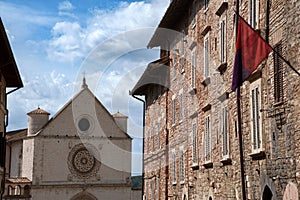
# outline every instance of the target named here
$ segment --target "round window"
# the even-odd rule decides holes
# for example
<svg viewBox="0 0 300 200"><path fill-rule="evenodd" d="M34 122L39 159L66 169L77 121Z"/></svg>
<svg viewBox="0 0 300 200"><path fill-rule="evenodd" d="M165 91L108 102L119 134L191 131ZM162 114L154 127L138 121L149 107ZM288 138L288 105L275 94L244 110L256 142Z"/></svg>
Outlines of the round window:
<svg viewBox="0 0 300 200"><path fill-rule="evenodd" d="M79 129L84 132L88 130L90 127L90 123L88 119L84 118L83 118L79 120L78 125Z"/></svg>

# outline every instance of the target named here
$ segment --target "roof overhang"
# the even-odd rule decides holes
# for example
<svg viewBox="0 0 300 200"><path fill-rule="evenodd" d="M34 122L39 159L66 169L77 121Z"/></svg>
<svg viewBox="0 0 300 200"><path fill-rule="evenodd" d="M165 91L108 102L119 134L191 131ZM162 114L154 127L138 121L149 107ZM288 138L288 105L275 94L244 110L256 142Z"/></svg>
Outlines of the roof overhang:
<svg viewBox="0 0 300 200"><path fill-rule="evenodd" d="M158 85L162 86L166 88L169 88L170 83L169 78L169 59L168 57L164 57L162 58L150 63L147 67L143 74L130 93L132 95L146 95L146 90L148 86L153 85Z"/></svg>
<svg viewBox="0 0 300 200"><path fill-rule="evenodd" d="M161 29L168 29L175 30L176 26L181 19L182 19L182 16L188 13L188 7L187 5L191 2L188 0L172 0L172 1L169 6L158 26L158 27L155 32L147 46L149 48L160 46L164 40L160 39L166 37L164 31L159 30Z"/></svg>
<svg viewBox="0 0 300 200"><path fill-rule="evenodd" d="M0 17L0 47L1 51L0 60L0 70L4 77L6 82L6 87L23 87L23 84L13 55L5 29L1 19Z"/></svg>

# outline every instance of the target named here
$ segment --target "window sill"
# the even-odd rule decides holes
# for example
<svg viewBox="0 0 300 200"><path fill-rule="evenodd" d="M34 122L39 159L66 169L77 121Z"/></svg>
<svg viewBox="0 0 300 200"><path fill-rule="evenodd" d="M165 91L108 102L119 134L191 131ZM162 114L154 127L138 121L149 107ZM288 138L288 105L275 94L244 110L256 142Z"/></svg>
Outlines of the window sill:
<svg viewBox="0 0 300 200"><path fill-rule="evenodd" d="M199 170L199 166L198 163L194 163L191 168L193 169L191 170Z"/></svg>
<svg viewBox="0 0 300 200"><path fill-rule="evenodd" d="M282 101L278 102L277 102L273 104L274 107L278 107L283 105L285 103Z"/></svg>
<svg viewBox="0 0 300 200"><path fill-rule="evenodd" d="M224 157L220 162L224 165L222 166L228 165L232 165L232 159L228 157Z"/></svg>
<svg viewBox="0 0 300 200"><path fill-rule="evenodd" d="M197 93L197 89L192 87L189 91L188 93L192 95L195 95Z"/></svg>
<svg viewBox="0 0 300 200"><path fill-rule="evenodd" d="M202 85L207 86L210 84L210 77L208 77L204 79L201 83Z"/></svg>
<svg viewBox="0 0 300 200"><path fill-rule="evenodd" d="M172 182L172 186L176 186L177 184L177 182Z"/></svg>
<svg viewBox="0 0 300 200"><path fill-rule="evenodd" d="M215 14L218 16L221 16L224 12L224 11L228 9L228 2L222 2L221 6L219 7Z"/></svg>
<svg viewBox="0 0 300 200"><path fill-rule="evenodd" d="M186 181L180 181L180 183L182 186L185 182Z"/></svg>
<svg viewBox="0 0 300 200"><path fill-rule="evenodd" d="M203 165L206 169L211 168L213 168L213 162L209 161L205 162Z"/></svg>
<svg viewBox="0 0 300 200"><path fill-rule="evenodd" d="M203 112L205 112L211 109L211 104L206 104L202 109Z"/></svg>
<svg viewBox="0 0 300 200"><path fill-rule="evenodd" d="M227 68L227 62L223 62L225 63L221 63L218 67L217 70L221 73L219 74L224 74Z"/></svg>
<svg viewBox="0 0 300 200"><path fill-rule="evenodd" d="M211 26L209 25L208 25L202 30L201 35L204 36L211 30Z"/></svg>
<svg viewBox="0 0 300 200"><path fill-rule="evenodd" d="M261 150L257 150L259 151L254 152L249 155L252 159L253 160L262 160L266 158L266 156L265 151Z"/></svg>

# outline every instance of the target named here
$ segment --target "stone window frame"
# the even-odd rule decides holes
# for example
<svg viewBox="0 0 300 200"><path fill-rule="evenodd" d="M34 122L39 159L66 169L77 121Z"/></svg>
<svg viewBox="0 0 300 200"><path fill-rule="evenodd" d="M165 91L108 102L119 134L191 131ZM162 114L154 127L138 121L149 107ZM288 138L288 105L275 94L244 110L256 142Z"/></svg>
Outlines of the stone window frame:
<svg viewBox="0 0 300 200"><path fill-rule="evenodd" d="M259 153L263 150L262 143L262 116L260 111L262 103L261 102L261 79L257 79L257 80L251 83L250 86L250 109L251 115L250 113L251 119L251 144L252 154Z"/></svg>
<svg viewBox="0 0 300 200"><path fill-rule="evenodd" d="M172 97L171 104L172 108L171 113L171 122L172 126L175 126L176 122L176 95L173 95Z"/></svg>
<svg viewBox="0 0 300 200"><path fill-rule="evenodd" d="M172 175L172 185L176 185L177 184L176 169L176 151L174 148L171 152L171 159Z"/></svg>
<svg viewBox="0 0 300 200"><path fill-rule="evenodd" d="M184 156L184 148L182 145L179 149L179 172L180 184L184 184L185 182L185 170L184 159L185 161Z"/></svg>
<svg viewBox="0 0 300 200"><path fill-rule="evenodd" d="M205 117L205 135L204 133L205 141L204 150L205 154L204 157L205 155L204 161L205 159L205 163L210 163L211 161L211 115L209 114L208 113Z"/></svg>
<svg viewBox="0 0 300 200"><path fill-rule="evenodd" d="M196 89L196 66L197 66L196 64L197 60L196 47L194 47L191 51L191 85L192 89Z"/></svg>
<svg viewBox="0 0 300 200"><path fill-rule="evenodd" d="M161 149L161 137L160 139L161 135L161 118L158 118L157 127L157 137L158 143L157 141L158 145L158 149Z"/></svg>
<svg viewBox="0 0 300 200"><path fill-rule="evenodd" d="M179 92L179 98L178 96L179 104L179 122L181 123L183 121L184 115L184 108L183 104L184 106L183 101L184 100L183 97L184 97L183 94L183 90L182 88Z"/></svg>
<svg viewBox="0 0 300 200"><path fill-rule="evenodd" d="M222 152L222 157L224 161L230 157L230 145L229 133L228 112L228 108L227 104L224 104L222 107L222 115L221 113L222 119Z"/></svg>
<svg viewBox="0 0 300 200"><path fill-rule="evenodd" d="M220 63L222 64L227 62L227 50L226 52L227 48L226 49L227 41L227 20L226 16L225 16L221 18L220 23L220 35L219 33L220 41Z"/></svg>
<svg viewBox="0 0 300 200"><path fill-rule="evenodd" d="M195 119L192 124L192 134L191 132L192 136L192 166L195 167L199 165L198 152L198 139L197 141L198 135L197 126L197 122Z"/></svg>
<svg viewBox="0 0 300 200"><path fill-rule="evenodd" d="M204 36L203 49L203 62L204 60L203 67L203 74L205 79L210 77L210 65L209 67L210 63L209 61L210 59L209 60L210 52L210 47L209 42L210 44L209 40L210 41L209 33L208 33Z"/></svg>
<svg viewBox="0 0 300 200"><path fill-rule="evenodd" d="M255 29L259 29L259 7L260 1L258 0L249 0L249 23L251 27Z"/></svg>

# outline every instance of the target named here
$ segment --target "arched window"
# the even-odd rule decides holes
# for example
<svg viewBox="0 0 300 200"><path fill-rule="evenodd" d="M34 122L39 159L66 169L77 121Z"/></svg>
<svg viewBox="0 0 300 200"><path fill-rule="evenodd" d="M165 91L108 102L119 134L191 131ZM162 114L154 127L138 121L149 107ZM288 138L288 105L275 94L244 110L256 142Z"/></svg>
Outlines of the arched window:
<svg viewBox="0 0 300 200"><path fill-rule="evenodd" d="M8 187L8 195L13 195L13 188L10 184Z"/></svg>
<svg viewBox="0 0 300 200"><path fill-rule="evenodd" d="M264 188L263 197L262 199L265 200L272 200L273 199L273 195L269 187L267 186Z"/></svg>
<svg viewBox="0 0 300 200"><path fill-rule="evenodd" d="M21 187L22 186L19 185L15 186L14 196L15 195L21 195Z"/></svg>
<svg viewBox="0 0 300 200"><path fill-rule="evenodd" d="M29 185L25 185L24 190L24 196L29 196L30 194L30 186Z"/></svg>

